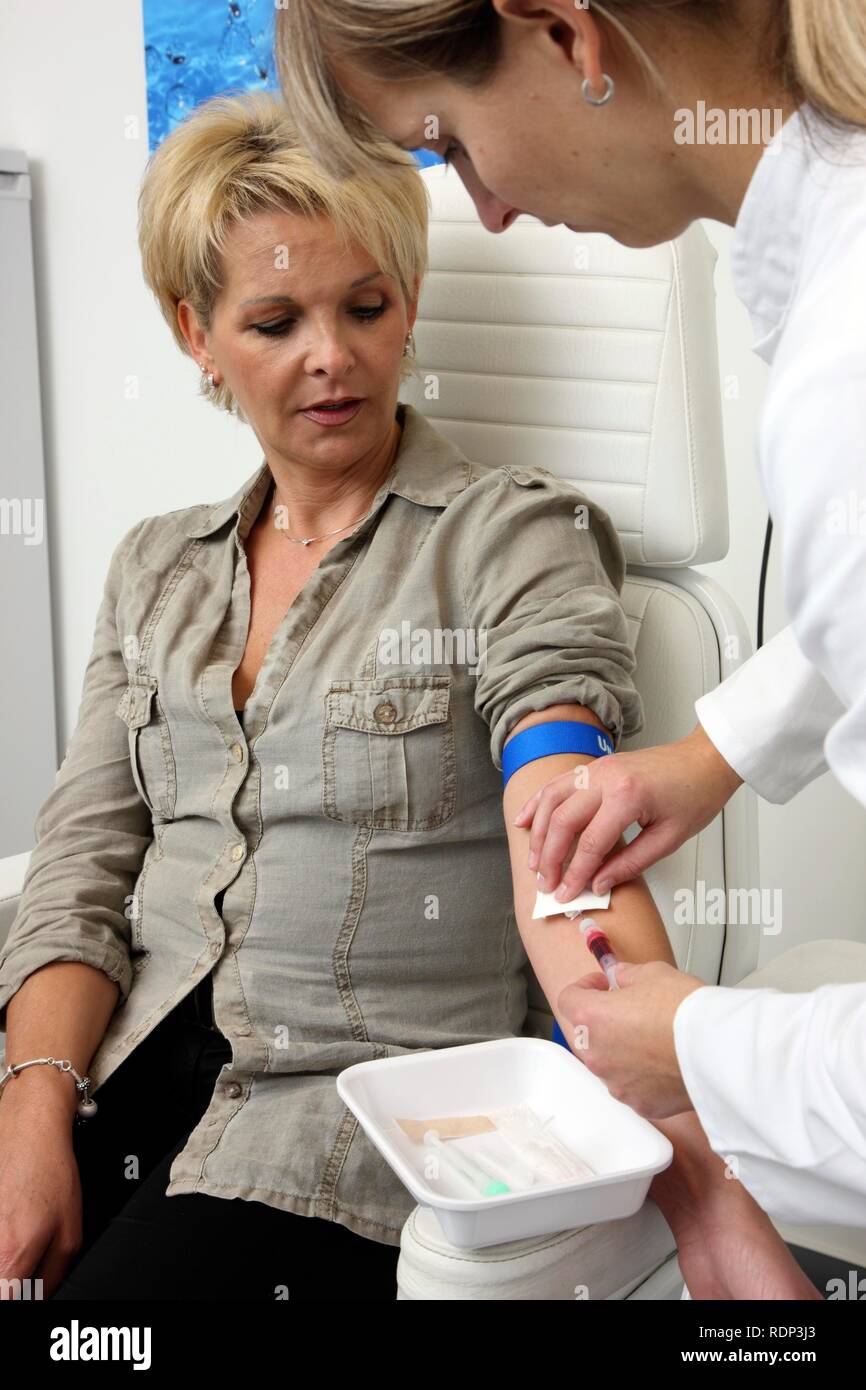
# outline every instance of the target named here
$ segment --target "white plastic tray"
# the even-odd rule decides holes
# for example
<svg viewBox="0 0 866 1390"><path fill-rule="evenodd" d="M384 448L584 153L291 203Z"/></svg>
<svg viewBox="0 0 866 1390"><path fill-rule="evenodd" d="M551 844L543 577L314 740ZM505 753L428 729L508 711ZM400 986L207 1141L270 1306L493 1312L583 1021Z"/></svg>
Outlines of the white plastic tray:
<svg viewBox="0 0 866 1390"><path fill-rule="evenodd" d="M642 1206L654 1175L668 1167L674 1154L670 1142L658 1129L609 1094L606 1085L559 1043L521 1037L426 1051L353 1065L337 1075L338 1095L358 1119L365 1132L420 1205L433 1208L447 1239L458 1248L479 1248L630 1216ZM491 1108L528 1104L543 1122L553 1115L548 1128L599 1175L594 1178L554 1183L490 1197L461 1197L450 1194L444 1177L435 1186L424 1177L422 1146L413 1144L394 1123L396 1117L414 1119L486 1113ZM469 1154L485 1136L459 1141Z"/></svg>

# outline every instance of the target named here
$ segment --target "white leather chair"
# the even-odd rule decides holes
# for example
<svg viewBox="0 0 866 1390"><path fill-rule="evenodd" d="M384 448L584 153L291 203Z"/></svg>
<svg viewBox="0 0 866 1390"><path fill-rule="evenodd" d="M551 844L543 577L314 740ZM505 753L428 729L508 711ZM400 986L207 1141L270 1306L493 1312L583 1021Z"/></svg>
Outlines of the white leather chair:
<svg viewBox="0 0 866 1390"><path fill-rule="evenodd" d="M485 233L456 175L438 166L425 171L433 202L430 273L424 289L416 332L423 378L402 392L475 459L540 464L570 480L608 509L623 541L630 568L623 596L638 660L637 679L645 704L646 727L630 745L667 743L694 727L694 701L750 654L750 642L742 618L724 590L690 566L723 557L728 541L712 276L715 254L698 226L673 243L647 251L628 251L602 236L578 236L522 216L504 237ZM416 1208L404 1226L398 1275L400 1299L572 1299L580 1287L592 1298L679 1298L682 1286L669 1228L651 1199L634 1217L478 1251L457 1250L445 1240L430 1209ZM674 893L684 888L750 889L759 885L755 796L741 787L717 820L646 876L680 965L712 983L803 990L831 980L866 979L866 945L848 942L798 947L758 972L759 927L682 925L674 922ZM853 1263L866 1264L866 1234L837 1228L783 1229L786 1238ZM13 922L29 858L27 853L0 861L0 945ZM554 1020L531 971L526 1034L550 1037Z"/></svg>
<svg viewBox="0 0 866 1390"><path fill-rule="evenodd" d="M415 331L422 378L402 392L472 459L542 465L575 484L610 512L630 562L623 598L637 657L637 681L645 706L645 729L624 747L655 745L681 737L695 726L694 703L751 654L750 639L740 613L722 587L690 567L722 558L729 547L713 281L716 253L697 224L674 242L646 250L630 250L603 236L579 236L523 216L503 236L486 233L458 176L437 165L424 173L432 199L430 263ZM591 1298L678 1298L683 1290L670 1229L650 1199L634 1217L472 1252L449 1246L430 1208L416 1208L403 1229L398 1277L400 1299L572 1299L580 1288ZM713 824L646 875L680 966L710 983L803 990L831 980L866 979L866 944L843 942L798 947L757 971L760 926L681 925L673 920L676 890L746 890L760 886L755 796L742 786ZM866 1230L779 1228L790 1242L866 1265ZM526 1033L550 1038L554 1020L532 972Z"/></svg>

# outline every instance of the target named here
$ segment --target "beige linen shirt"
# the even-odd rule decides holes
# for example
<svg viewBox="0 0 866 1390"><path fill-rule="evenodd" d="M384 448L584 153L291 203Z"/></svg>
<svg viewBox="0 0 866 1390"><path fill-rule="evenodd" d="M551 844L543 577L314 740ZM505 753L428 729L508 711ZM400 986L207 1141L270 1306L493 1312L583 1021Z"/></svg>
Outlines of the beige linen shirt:
<svg viewBox="0 0 866 1390"><path fill-rule="evenodd" d="M0 959L0 1028L9 999L35 969L57 960L88 962L120 985L119 1001L90 1067L94 1093L199 980L212 972L215 1021L233 1048L203 1117L172 1164L167 1194L205 1192L337 1221L368 1238L395 1245L414 1201L337 1096L335 1076L352 1063L519 1034L526 1018L526 957L516 924L502 804L501 749L510 727L525 714L564 701L588 705L619 738L642 727L623 608L624 553L607 515L545 469L472 464L413 407L401 406L404 428L395 464L356 531L327 552L277 627L239 726L230 685L245 648L250 615L250 578L243 544L271 487L266 461L229 500L146 518L128 531L112 554L76 727L52 791L41 809L19 911Z"/></svg>

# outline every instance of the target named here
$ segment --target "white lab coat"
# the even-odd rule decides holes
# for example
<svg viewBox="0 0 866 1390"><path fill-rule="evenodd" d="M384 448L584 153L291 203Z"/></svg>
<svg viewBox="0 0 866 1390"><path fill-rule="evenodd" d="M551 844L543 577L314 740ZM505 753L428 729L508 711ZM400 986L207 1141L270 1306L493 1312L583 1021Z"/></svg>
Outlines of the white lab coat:
<svg viewBox="0 0 866 1390"><path fill-rule="evenodd" d="M733 253L734 286L752 315L756 351L771 367L759 439L759 468L768 506L781 535L785 600L792 622L716 690L696 701L697 716L712 741L743 779L768 801L784 802L826 768L866 807L866 131L829 137L815 112L805 108L791 116L758 163L737 219ZM865 984L826 985L810 994L706 987L693 992L677 1009L674 1024L676 1050L687 1089L714 1151L732 1160L744 1185L770 1214L780 1220L866 1225L866 988ZM817 149L806 138L804 111L812 119Z"/></svg>

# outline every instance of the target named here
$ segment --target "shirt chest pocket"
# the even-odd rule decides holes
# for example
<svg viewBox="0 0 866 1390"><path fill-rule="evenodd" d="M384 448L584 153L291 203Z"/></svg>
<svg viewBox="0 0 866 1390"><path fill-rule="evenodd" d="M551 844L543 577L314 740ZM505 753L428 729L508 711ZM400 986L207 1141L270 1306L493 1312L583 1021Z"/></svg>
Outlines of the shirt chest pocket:
<svg viewBox="0 0 866 1390"><path fill-rule="evenodd" d="M132 775L140 795L156 820L168 820L174 816L176 797L176 766L167 722L159 702L157 678L148 674L131 674L127 686L114 711L127 724Z"/></svg>
<svg viewBox="0 0 866 1390"><path fill-rule="evenodd" d="M449 676L402 676L332 682L327 694L323 750L323 812L329 818L382 829L404 831L432 829L444 824L454 813L456 790L454 738L450 707L451 682Z"/></svg>

